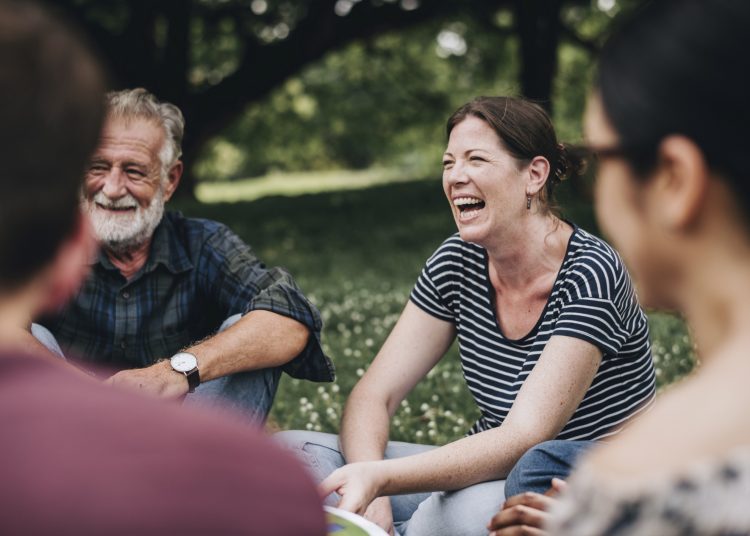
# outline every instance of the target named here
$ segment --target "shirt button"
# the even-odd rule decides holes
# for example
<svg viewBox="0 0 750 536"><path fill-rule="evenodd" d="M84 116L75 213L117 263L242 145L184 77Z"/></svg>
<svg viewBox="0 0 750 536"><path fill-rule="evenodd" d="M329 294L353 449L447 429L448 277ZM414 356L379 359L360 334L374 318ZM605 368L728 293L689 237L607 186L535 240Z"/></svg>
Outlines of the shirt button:
<svg viewBox="0 0 750 536"><path fill-rule="evenodd" d="M127 300L128 299L130 298L130 293L126 291L121 294L122 298Z"/></svg>

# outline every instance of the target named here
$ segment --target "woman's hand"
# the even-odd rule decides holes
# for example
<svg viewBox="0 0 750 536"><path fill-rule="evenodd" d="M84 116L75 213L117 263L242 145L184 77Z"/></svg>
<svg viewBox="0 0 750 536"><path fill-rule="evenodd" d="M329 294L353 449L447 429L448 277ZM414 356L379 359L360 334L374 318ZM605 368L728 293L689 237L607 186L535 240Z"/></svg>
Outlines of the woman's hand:
<svg viewBox="0 0 750 536"><path fill-rule="evenodd" d="M327 497L331 492L336 492L342 497L337 507L363 516L372 501L379 496L383 484L380 476L383 472L380 466L383 462L373 461L371 462L359 462L346 465L336 470L319 485L319 491L322 497Z"/></svg>
<svg viewBox="0 0 750 536"><path fill-rule="evenodd" d="M511 497L503 505L502 509L493 517L488 525L490 536L513 536L517 535L536 536L547 536L544 527L548 518L548 511L556 501L555 496L565 488L566 484L563 480L555 478L552 482L552 487L543 494L528 492Z"/></svg>

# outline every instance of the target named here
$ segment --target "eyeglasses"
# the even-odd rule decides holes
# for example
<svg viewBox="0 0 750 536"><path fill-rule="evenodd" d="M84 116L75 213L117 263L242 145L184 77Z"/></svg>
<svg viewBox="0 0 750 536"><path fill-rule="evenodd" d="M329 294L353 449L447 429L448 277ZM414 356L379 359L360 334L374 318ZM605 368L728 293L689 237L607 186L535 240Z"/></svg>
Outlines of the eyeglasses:
<svg viewBox="0 0 750 536"><path fill-rule="evenodd" d="M639 168L646 168L653 164L656 144L644 143L635 144L602 146L598 146L586 144L570 145L565 147L567 151L573 158L584 162L583 175L595 176L599 163L608 159L619 158L624 159Z"/></svg>

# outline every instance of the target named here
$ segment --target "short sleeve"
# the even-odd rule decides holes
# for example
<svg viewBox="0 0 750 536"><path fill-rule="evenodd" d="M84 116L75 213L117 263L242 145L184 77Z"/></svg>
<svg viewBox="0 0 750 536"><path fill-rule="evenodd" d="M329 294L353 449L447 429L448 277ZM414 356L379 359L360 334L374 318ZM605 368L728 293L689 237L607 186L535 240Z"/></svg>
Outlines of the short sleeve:
<svg viewBox="0 0 750 536"><path fill-rule="evenodd" d="M462 266L462 256L458 239L454 236L445 241L427 261L410 295L410 300L421 309L432 316L444 321L456 323L456 314L451 306L457 293L456 289Z"/></svg>
<svg viewBox="0 0 750 536"><path fill-rule="evenodd" d="M642 320L643 314L636 300L628 274L617 255L611 249L606 252L596 251L585 254L567 270L561 311L551 335L562 335L587 341L599 348L606 355L616 356L632 336L634 322Z"/></svg>

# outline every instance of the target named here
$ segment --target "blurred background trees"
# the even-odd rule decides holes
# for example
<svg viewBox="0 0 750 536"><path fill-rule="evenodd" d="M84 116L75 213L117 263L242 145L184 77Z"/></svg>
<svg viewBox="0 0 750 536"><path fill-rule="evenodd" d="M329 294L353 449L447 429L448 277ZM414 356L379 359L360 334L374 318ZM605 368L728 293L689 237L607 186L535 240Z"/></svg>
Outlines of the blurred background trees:
<svg viewBox="0 0 750 536"><path fill-rule="evenodd" d="M181 193L192 194L193 178L210 181L262 175L267 172L339 168L360 169L375 165L403 167L404 172L423 174L435 168L443 138L443 122L458 105L479 94L522 93L553 110L559 128L566 137L576 136L592 59L615 14L638 3L634 0L91 0L50 0L50 4L76 22L91 37L110 67L115 88L143 86L180 107L186 115L185 159L188 171Z"/></svg>

